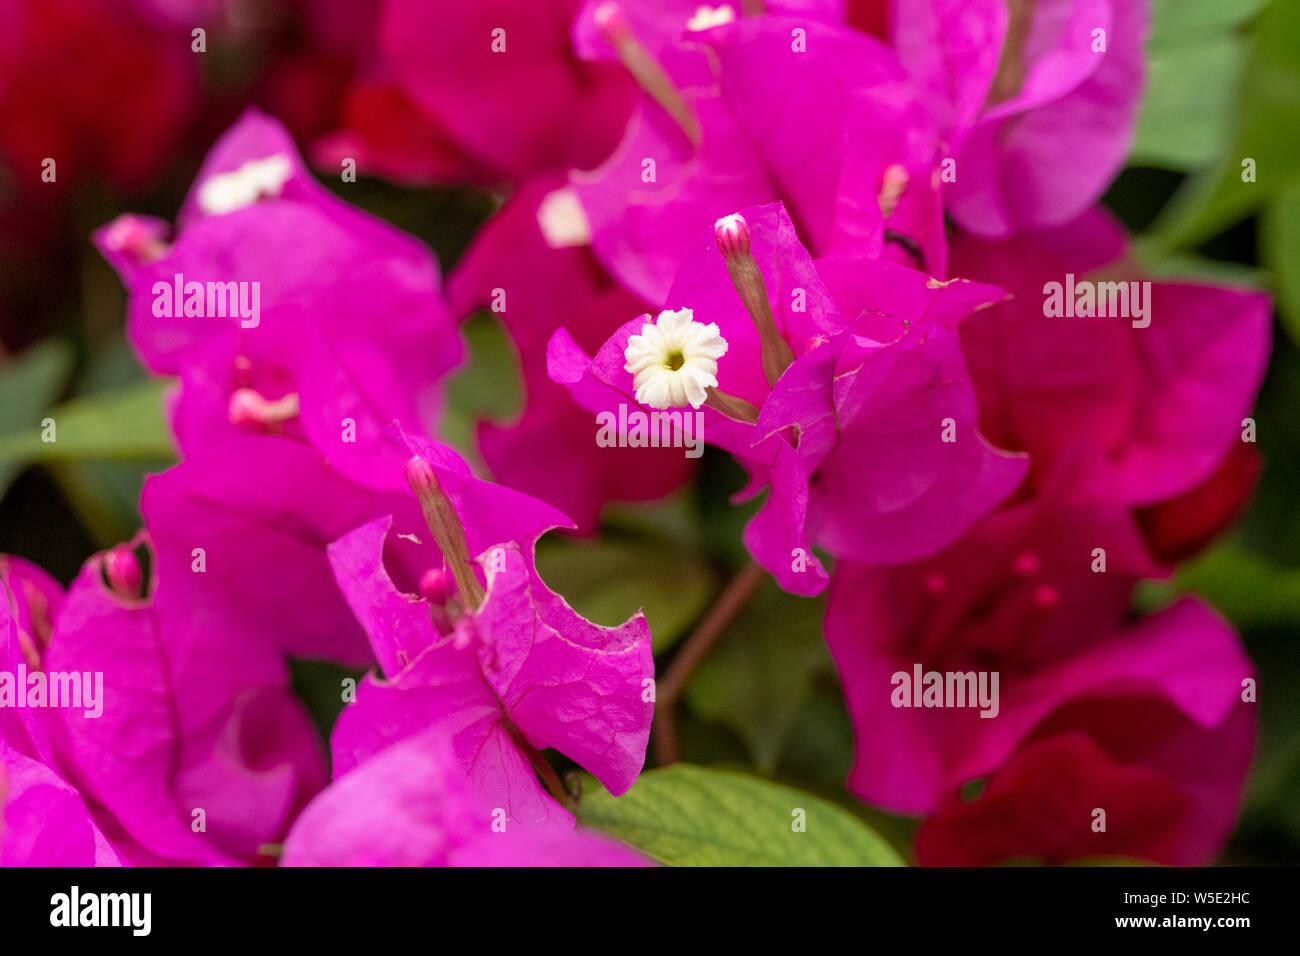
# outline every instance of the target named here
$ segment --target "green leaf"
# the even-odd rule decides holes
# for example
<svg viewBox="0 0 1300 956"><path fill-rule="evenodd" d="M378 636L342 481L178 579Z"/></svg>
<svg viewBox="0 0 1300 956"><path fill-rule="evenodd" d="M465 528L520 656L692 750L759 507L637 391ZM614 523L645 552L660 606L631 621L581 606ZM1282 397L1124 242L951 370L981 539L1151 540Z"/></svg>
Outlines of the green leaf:
<svg viewBox="0 0 1300 956"><path fill-rule="evenodd" d="M727 634L699 667L687 689L687 701L697 716L726 724L746 741L758 769L767 775L774 772L784 745L818 674L833 671L821 632L824 602L786 594L770 578L730 625Z"/></svg>
<svg viewBox="0 0 1300 956"><path fill-rule="evenodd" d="M1246 35L1242 28L1266 6L1269 0L1155 0L1152 10L1152 31L1147 47L1147 80L1130 164L1155 166L1182 171L1206 165L1222 154L1232 135L1233 102L1247 55Z"/></svg>
<svg viewBox="0 0 1300 956"><path fill-rule="evenodd" d="M1252 42L1232 112L1236 125L1228 147L1219 161L1188 181L1171 202L1153 229L1153 240L1165 249L1182 248L1200 243L1257 210L1300 177L1300 155L1296 132L1300 127L1300 45L1294 40L1300 33L1300 5L1291 0L1274 0L1255 22ZM1254 160L1256 182L1242 181L1244 159Z"/></svg>
<svg viewBox="0 0 1300 956"><path fill-rule="evenodd" d="M1214 34L1207 38L1198 37L1190 42L1151 51L1149 55L1147 84L1139 116L1137 136L1129 163L1135 165L1147 165L1182 171L1203 166L1218 157L1229 142L1233 98L1245 60L1245 45L1240 37L1229 34Z"/></svg>
<svg viewBox="0 0 1300 956"><path fill-rule="evenodd" d="M43 412L58 396L66 384L73 364L73 349L61 339L47 339L27 349L15 359L0 367L0 443L39 424ZM25 462L20 460L0 461L0 497Z"/></svg>
<svg viewBox="0 0 1300 956"><path fill-rule="evenodd" d="M172 383L168 380L147 380L114 390L71 400L45 413L55 424L55 441L44 442L40 425L15 435L0 437L0 464L81 460L174 459L175 451L163 412L163 395Z"/></svg>
<svg viewBox="0 0 1300 956"><path fill-rule="evenodd" d="M1235 262L1213 259L1188 253L1168 254L1149 244L1143 236L1134 242L1133 247L1141 264L1144 274L1152 278L1216 284L1224 283L1256 287L1267 285L1271 279L1267 270Z"/></svg>
<svg viewBox="0 0 1300 956"><path fill-rule="evenodd" d="M1144 608L1157 607L1180 594L1195 593L1203 595L1240 630L1300 622L1300 570L1280 568L1262 556L1246 550L1232 541L1215 546L1181 567L1172 582L1145 582L1139 601Z"/></svg>
<svg viewBox="0 0 1300 956"><path fill-rule="evenodd" d="M625 795L613 798L591 778L584 776L578 819L584 825L617 837L660 862L676 866L901 866L904 862L885 841L850 812L809 794L744 774L677 763L671 767L646 771ZM804 833L793 829L803 810Z"/></svg>
<svg viewBox="0 0 1300 956"><path fill-rule="evenodd" d="M79 397L108 392L144 381L151 376L142 366L137 356L125 338L114 338L103 344L96 353L90 356L77 381L74 394Z"/></svg>
<svg viewBox="0 0 1300 956"><path fill-rule="evenodd" d="M644 609L656 654L670 647L702 613L716 590L716 576L710 567L692 553L679 550L669 542L653 539L623 539L605 536L591 541L549 537L540 542L536 556L539 573L552 589L565 597L571 606L590 621L607 626L621 624L640 609Z"/></svg>
<svg viewBox="0 0 1300 956"><path fill-rule="evenodd" d="M47 469L99 548L106 548L130 538L142 525L138 502L146 474L163 471L174 462L174 456L169 453L159 458L92 459L49 462ZM75 396L88 402L132 386L142 387L148 375L123 337L107 341L82 369L75 387Z"/></svg>
<svg viewBox="0 0 1300 956"><path fill-rule="evenodd" d="M1300 268L1296 268L1300 261L1300 179L1287 187L1265 211L1262 225L1263 257L1275 276L1275 285L1279 302L1279 316L1294 342L1300 343Z"/></svg>
<svg viewBox="0 0 1300 956"><path fill-rule="evenodd" d="M1169 45L1181 44L1193 39L1222 36L1226 32L1239 28L1268 5L1269 0L1154 0L1152 7L1152 34L1148 46L1153 52Z"/></svg>
<svg viewBox="0 0 1300 956"><path fill-rule="evenodd" d="M699 518L689 488L683 488L660 500L651 502L609 502L602 511L602 532L607 533L659 538L681 549L697 553L705 548Z"/></svg>
<svg viewBox="0 0 1300 956"><path fill-rule="evenodd" d="M474 433L476 421L482 417L506 422L521 414L523 400L520 369L514 347L501 324L484 313L478 313L461 327L467 339L468 359L448 385L446 410L440 430L444 439L466 454L475 455Z"/></svg>
<svg viewBox="0 0 1300 956"><path fill-rule="evenodd" d="M324 740L329 739L338 717L346 705L343 694L345 678L354 681L353 688L362 678L366 670L345 667L326 661L295 659L289 662L293 690L307 710Z"/></svg>
<svg viewBox="0 0 1300 956"><path fill-rule="evenodd" d="M173 462L172 458L122 461L104 460L70 461L49 464L48 469L99 549L106 549L131 537L141 527L142 519L139 510L139 501L145 475L165 471Z"/></svg>

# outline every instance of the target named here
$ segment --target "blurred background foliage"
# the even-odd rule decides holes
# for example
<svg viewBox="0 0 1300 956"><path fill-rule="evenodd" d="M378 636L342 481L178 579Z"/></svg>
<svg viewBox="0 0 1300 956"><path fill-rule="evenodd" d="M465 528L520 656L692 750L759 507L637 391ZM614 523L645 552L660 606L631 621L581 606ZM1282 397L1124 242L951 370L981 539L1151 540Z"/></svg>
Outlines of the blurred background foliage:
<svg viewBox="0 0 1300 956"><path fill-rule="evenodd" d="M1253 283L1276 295L1278 326L1273 358L1257 407L1258 440L1266 465L1251 507L1231 532L1167 581L1150 583L1139 600L1152 607L1187 589L1205 594L1239 628L1260 671L1261 740L1239 829L1224 855L1223 863L1300 863L1300 495L1300 178L1300 1L1284 0L1155 0L1149 81L1130 163L1103 200L1137 236L1137 253L1152 274ZM60 241L42 246L34 275L30 249L0 259L0 550L36 561L67 583L90 553L129 538L140 524L137 502L143 475L163 469L175 458L161 409L167 383L146 378L123 339L124 294L116 277L89 244L90 231L125 211L172 217L209 144L240 104L238 56L226 50L205 79L218 90L222 116L203 126L158 182L141 194L123 195L97 184L83 184L59 217ZM702 765L741 768L812 792L869 822L906 858L914 823L864 808L842 786L852 759L852 731L819 628L825 601L794 598L768 584L735 621L687 687L679 727L682 759ZM696 483L671 499L651 506L611 508L595 540L546 539L538 555L543 574L582 613L603 624L617 623L643 605L660 655L672 650L745 560L739 533L755 507L729 505L743 477L728 457L708 448ZM351 202L424 239L448 271L499 198L475 189L404 189L369 179L346 185L329 176L324 181ZM514 357L500 327L480 316L466 326L472 356L450 385L445 437L472 455L473 421L483 415L507 419L519 409ZM295 669L296 684L326 732L338 711L339 668L305 661ZM742 802L760 797L724 775L683 781L694 792L723 792ZM1258 182L1241 189L1241 163L1255 159ZM41 421L56 419L58 442L41 442ZM636 827L637 805L625 803L626 825ZM591 814L613 812L596 795ZM693 852L688 841L665 854Z"/></svg>

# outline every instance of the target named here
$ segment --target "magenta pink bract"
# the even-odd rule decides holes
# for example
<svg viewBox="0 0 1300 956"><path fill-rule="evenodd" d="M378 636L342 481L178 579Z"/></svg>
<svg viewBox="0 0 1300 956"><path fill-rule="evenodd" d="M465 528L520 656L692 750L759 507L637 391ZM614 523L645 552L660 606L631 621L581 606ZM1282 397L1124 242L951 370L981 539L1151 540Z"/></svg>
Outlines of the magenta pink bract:
<svg viewBox="0 0 1300 956"><path fill-rule="evenodd" d="M706 440L731 452L751 473L746 497L770 485L772 492L745 534L752 555L790 592L813 595L823 588L827 577L810 548L818 543L837 556L874 563L908 561L942 548L1009 494L1022 479L1027 462L991 448L976 430L976 406L954 330L968 312L1003 298L1000 289L960 280L944 283L899 265L875 260L813 260L800 243L781 205L745 209L754 257L763 274L778 330L794 349L795 360L774 387L768 387L762 373L757 332L729 280L711 228L698 239L665 301L668 308L691 307L698 321L717 324L729 347L718 369L719 388L760 408L757 424L735 421L708 407L703 410ZM613 335L591 359L563 331L550 343L550 375L570 388L578 402L592 412L636 405L623 354L629 336L646 320L634 318ZM941 440L947 419L960 437L951 443Z"/></svg>

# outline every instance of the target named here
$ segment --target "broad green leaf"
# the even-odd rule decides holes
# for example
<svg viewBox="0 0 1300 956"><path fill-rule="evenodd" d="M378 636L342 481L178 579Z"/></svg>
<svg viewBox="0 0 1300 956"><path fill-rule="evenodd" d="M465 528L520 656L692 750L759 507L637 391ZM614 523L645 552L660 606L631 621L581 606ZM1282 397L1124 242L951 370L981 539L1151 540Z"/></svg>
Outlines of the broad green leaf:
<svg viewBox="0 0 1300 956"><path fill-rule="evenodd" d="M163 412L163 395L172 383L168 380L147 380L109 392L98 393L69 401L45 413L55 424L54 441L43 441L40 423L18 434L0 437L0 464L78 460L173 459L175 452Z"/></svg>
<svg viewBox="0 0 1300 956"><path fill-rule="evenodd" d="M0 433L9 433L26 429L37 423L41 414L66 383L73 363L72 347L60 339L47 339L32 346L0 366Z"/></svg>
<svg viewBox="0 0 1300 956"><path fill-rule="evenodd" d="M30 347L18 356L0 367L0 442L38 426L44 411L64 388L73 364L72 348L61 339L48 339ZM0 461L0 498L24 463L20 460Z"/></svg>
<svg viewBox="0 0 1300 956"><path fill-rule="evenodd" d="M47 469L95 542L102 548L107 548L131 537L142 525L138 502L146 474L162 472L174 462L174 455L150 458L68 460L48 463ZM75 387L76 397L88 402L130 387L143 387L147 374L124 338L116 338L107 342L82 370Z"/></svg>
<svg viewBox="0 0 1300 956"><path fill-rule="evenodd" d="M669 542L652 539L622 539L605 537L589 541L548 537L540 543L537 554L538 571L552 589L565 597L571 606L590 621L607 626L621 624L639 609L644 609L656 654L671 646L701 614L716 590L716 577L711 568L692 553L679 550Z"/></svg>
<svg viewBox="0 0 1300 956"><path fill-rule="evenodd" d="M1227 149L1219 161L1188 181L1171 202L1153 229L1153 240L1165 248L1183 248L1197 244L1257 210L1300 176L1300 44L1300 4L1292 0L1274 0L1254 23L1252 42L1233 110L1236 126ZM1254 161L1255 182L1243 181L1243 160Z"/></svg>
<svg viewBox="0 0 1300 956"><path fill-rule="evenodd" d="M728 628L726 635L699 667L687 689L687 701L697 716L726 724L746 741L758 769L767 775L774 772L787 737L807 698L817 674L833 669L821 632L824 602L786 594L769 578Z"/></svg>
<svg viewBox="0 0 1300 956"><path fill-rule="evenodd" d="M1229 34L1219 34L1174 46L1152 50L1148 58L1147 84L1140 110L1136 140L1129 161L1131 165L1147 165L1182 171L1203 166L1218 157L1229 141L1232 104L1245 58L1245 45L1240 37Z"/></svg>
<svg viewBox="0 0 1300 956"><path fill-rule="evenodd" d="M1255 16L1268 5L1269 0L1152 0L1152 33L1148 47L1154 51L1168 45L1185 43L1190 39L1221 36L1226 32L1239 28Z"/></svg>
<svg viewBox="0 0 1300 956"><path fill-rule="evenodd" d="M1269 0L1155 0L1152 9L1152 32L1147 45L1147 80L1130 164L1155 166L1182 171L1202 166L1217 158L1228 144L1234 112L1233 106L1247 52L1246 24L1266 6Z"/></svg>
<svg viewBox="0 0 1300 956"><path fill-rule="evenodd" d="M610 796L593 778L584 776L578 819L583 825L617 837L660 862L676 866L902 866L903 861L888 843L850 812L809 794L742 773L682 764L644 772L633 787L621 797ZM796 829L802 819L803 833Z"/></svg>
<svg viewBox="0 0 1300 956"><path fill-rule="evenodd" d="M1203 595L1240 630L1259 627L1300 623L1300 569L1284 569L1233 542L1227 542L1210 549L1182 566L1172 582L1146 582L1140 594L1140 605L1150 610L1181 594L1192 593Z"/></svg>
<svg viewBox="0 0 1300 956"><path fill-rule="evenodd" d="M79 397L110 392L145 380L150 377L132 348L125 338L114 338L105 343L89 360L79 376L75 388L75 394Z"/></svg>

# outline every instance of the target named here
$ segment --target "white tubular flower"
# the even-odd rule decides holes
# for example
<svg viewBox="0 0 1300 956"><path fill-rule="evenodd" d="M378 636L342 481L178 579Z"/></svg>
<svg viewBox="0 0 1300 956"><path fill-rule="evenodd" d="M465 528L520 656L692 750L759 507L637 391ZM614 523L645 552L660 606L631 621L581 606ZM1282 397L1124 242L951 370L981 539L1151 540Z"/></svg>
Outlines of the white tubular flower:
<svg viewBox="0 0 1300 956"><path fill-rule="evenodd" d="M708 388L717 386L717 360L728 350L728 343L720 336L718 326L713 323L706 325L694 321L691 308L660 312L654 323L646 323L639 334L630 336L625 352L626 370L634 375L635 400L656 410L689 406L697 409L706 402Z"/></svg>
<svg viewBox="0 0 1300 956"><path fill-rule="evenodd" d="M589 245L592 239L590 224L576 192L570 187L563 187L548 193L539 204L536 215L539 227L547 244L553 248Z"/></svg>
<svg viewBox="0 0 1300 956"><path fill-rule="evenodd" d="M724 4L716 8L705 6L698 7L693 16L687 23L687 30L693 32L701 31L735 21L735 11L731 6Z"/></svg>
<svg viewBox="0 0 1300 956"><path fill-rule="evenodd" d="M249 160L233 171L212 176L204 182L198 194L198 204L207 215L222 215L249 206L266 196L279 197L287 180L293 175L292 165L288 157L282 154L277 154L260 159Z"/></svg>

